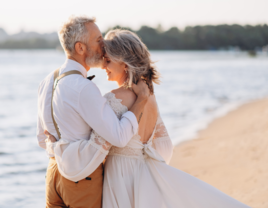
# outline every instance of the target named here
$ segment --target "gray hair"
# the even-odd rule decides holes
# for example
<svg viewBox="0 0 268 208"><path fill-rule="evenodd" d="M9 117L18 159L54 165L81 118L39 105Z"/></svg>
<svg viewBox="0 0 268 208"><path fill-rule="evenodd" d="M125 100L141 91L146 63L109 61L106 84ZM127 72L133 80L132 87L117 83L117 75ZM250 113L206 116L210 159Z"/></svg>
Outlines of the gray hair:
<svg viewBox="0 0 268 208"><path fill-rule="evenodd" d="M83 43L87 44L89 36L90 35L85 25L87 23L93 23L97 20L94 18L89 18L85 16L70 16L67 22L64 23L60 29L58 33L59 38L62 46L66 53L74 54L73 53L75 49L75 43L79 41Z"/></svg>
<svg viewBox="0 0 268 208"><path fill-rule="evenodd" d="M136 83L140 78L144 79L148 85L152 94L154 91L153 86L153 82L159 85L160 81L159 79L160 75L155 68L152 61L151 62L150 54L146 46L135 33L130 31L126 30L115 29L117 30L112 30L108 32L105 36L104 45L105 51L108 56L112 61L125 63L128 67L128 77L129 81L128 82L127 87L131 87L132 83Z"/></svg>

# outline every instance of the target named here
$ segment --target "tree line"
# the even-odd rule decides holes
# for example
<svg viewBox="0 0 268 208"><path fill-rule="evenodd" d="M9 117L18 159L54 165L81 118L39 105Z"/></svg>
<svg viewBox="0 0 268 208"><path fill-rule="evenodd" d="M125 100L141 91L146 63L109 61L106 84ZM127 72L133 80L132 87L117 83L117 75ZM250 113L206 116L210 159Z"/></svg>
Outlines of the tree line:
<svg viewBox="0 0 268 208"><path fill-rule="evenodd" d="M61 47L60 43L58 39L52 40L48 40L40 38L30 38L32 39L18 40L14 40L10 39L0 43L0 49L54 49L60 47Z"/></svg>
<svg viewBox="0 0 268 208"><path fill-rule="evenodd" d="M137 33L137 34L147 46L151 50L212 50L229 49L235 47L244 50L257 50L268 45L268 24L260 25L246 25L244 26L235 24L233 25L228 25L224 24L224 25L189 26L183 30L179 30L177 27L173 27L165 31L159 25L156 29L148 26L142 26L139 30L135 31L130 28L126 28L118 26L109 29L120 28L127 29ZM10 39L0 43L0 49L49 49L56 48L60 46L59 40L47 40L39 38L33 38L35 39L23 40L14 40Z"/></svg>

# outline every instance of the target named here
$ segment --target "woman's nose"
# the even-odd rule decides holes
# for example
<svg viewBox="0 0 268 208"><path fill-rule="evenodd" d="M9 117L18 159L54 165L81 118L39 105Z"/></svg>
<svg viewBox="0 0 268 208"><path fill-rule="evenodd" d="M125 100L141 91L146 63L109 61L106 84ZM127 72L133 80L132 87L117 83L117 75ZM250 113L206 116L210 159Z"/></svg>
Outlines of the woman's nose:
<svg viewBox="0 0 268 208"><path fill-rule="evenodd" d="M101 69L106 69L106 64L104 60L101 67Z"/></svg>

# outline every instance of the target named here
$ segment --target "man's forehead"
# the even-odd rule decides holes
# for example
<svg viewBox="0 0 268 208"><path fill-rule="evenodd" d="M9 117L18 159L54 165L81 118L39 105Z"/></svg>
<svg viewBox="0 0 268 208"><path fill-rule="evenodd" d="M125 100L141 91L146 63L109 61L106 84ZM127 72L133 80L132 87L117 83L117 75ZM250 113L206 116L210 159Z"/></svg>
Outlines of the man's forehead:
<svg viewBox="0 0 268 208"><path fill-rule="evenodd" d="M98 27L95 23L86 23L86 28L87 28L89 33L92 35L89 35L93 38L98 38L99 36L103 36L102 35Z"/></svg>

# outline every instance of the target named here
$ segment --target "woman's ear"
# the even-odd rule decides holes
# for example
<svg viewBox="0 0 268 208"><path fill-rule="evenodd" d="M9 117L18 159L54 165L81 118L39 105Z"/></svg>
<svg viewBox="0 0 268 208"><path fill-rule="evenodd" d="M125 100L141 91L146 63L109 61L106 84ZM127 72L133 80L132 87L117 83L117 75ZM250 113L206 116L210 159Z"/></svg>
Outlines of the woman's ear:
<svg viewBox="0 0 268 208"><path fill-rule="evenodd" d="M128 65L124 64L124 68L126 72L128 69Z"/></svg>

